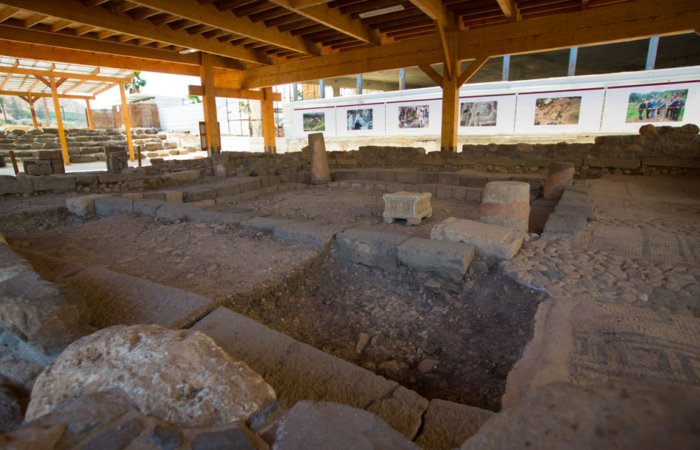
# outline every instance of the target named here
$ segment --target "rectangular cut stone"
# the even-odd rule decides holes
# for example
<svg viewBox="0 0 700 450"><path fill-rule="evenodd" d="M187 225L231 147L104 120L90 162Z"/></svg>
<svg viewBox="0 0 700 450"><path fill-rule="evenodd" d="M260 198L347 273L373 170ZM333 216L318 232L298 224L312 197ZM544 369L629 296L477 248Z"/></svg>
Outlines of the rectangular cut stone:
<svg viewBox="0 0 700 450"><path fill-rule="evenodd" d="M335 235L342 232L343 228L332 226L324 226L311 223L297 222L293 222L288 224L283 224L275 227L273 236L277 238L316 245L323 249L327 249L330 245Z"/></svg>
<svg viewBox="0 0 700 450"><path fill-rule="evenodd" d="M430 205L431 194L426 192L417 193L401 191L399 192L384 194L383 197L385 204L385 209L383 215L384 221L388 223L392 223L397 219L405 219L409 225L419 225L423 218L428 218L432 216L432 209Z"/></svg>
<svg viewBox="0 0 700 450"><path fill-rule="evenodd" d="M32 182L34 191L64 191L75 190L76 186L75 177L69 176L47 176L45 177L32 178Z"/></svg>
<svg viewBox="0 0 700 450"><path fill-rule="evenodd" d="M144 193L144 199L147 200L157 200L166 201L166 197L165 193L161 192L146 192L148 193Z"/></svg>
<svg viewBox="0 0 700 450"><path fill-rule="evenodd" d="M394 271L398 268L397 246L408 239L408 236L379 232L352 229L336 235L336 242L338 246L338 255L347 260L373 267L378 267L390 271Z"/></svg>
<svg viewBox="0 0 700 450"><path fill-rule="evenodd" d="M628 160L626 159L607 159L585 158L584 163L586 166L604 168L634 169L639 168L641 164L641 160L637 159Z"/></svg>
<svg viewBox="0 0 700 450"><path fill-rule="evenodd" d="M443 198L447 199L452 197L452 187L450 186L438 186L436 196L439 198Z"/></svg>
<svg viewBox="0 0 700 450"><path fill-rule="evenodd" d="M523 239L522 233L507 228L464 219L451 217L434 226L431 232L431 239L439 241L461 242L474 245L481 256L505 260L512 258L518 251L522 245Z"/></svg>
<svg viewBox="0 0 700 450"><path fill-rule="evenodd" d="M155 217L158 209L166 204L166 202L162 200L152 199L147 200L141 200L133 202L133 208L134 212L140 213L145 215L149 215Z"/></svg>
<svg viewBox="0 0 700 450"><path fill-rule="evenodd" d="M179 172L170 173L165 175L165 178L170 180L179 182L196 180L200 178L201 173L198 169L196 170L191 170Z"/></svg>
<svg viewBox="0 0 700 450"><path fill-rule="evenodd" d="M392 171L379 171L376 173L377 179L377 181L379 181L387 183L395 183L396 181L396 172Z"/></svg>
<svg viewBox="0 0 700 450"><path fill-rule="evenodd" d="M119 197L108 197L104 198L98 198L94 200L96 214L102 216L108 216L120 213L133 211L133 200Z"/></svg>
<svg viewBox="0 0 700 450"><path fill-rule="evenodd" d="M182 191L162 191L162 192L165 196L165 200L168 202L173 202L182 203L184 198L184 195Z"/></svg>
<svg viewBox="0 0 700 450"><path fill-rule="evenodd" d="M185 202L190 203L205 200L215 199L217 196L217 190L200 187L196 187L183 190Z"/></svg>
<svg viewBox="0 0 700 450"><path fill-rule="evenodd" d="M286 225L293 222L287 219L282 219L263 217L256 217L240 224L242 227L246 227L251 228L268 231L274 231L277 226Z"/></svg>
<svg viewBox="0 0 700 450"><path fill-rule="evenodd" d="M12 179L0 179L0 195L7 194L32 193L34 189L32 182L28 177L22 177L24 178Z"/></svg>
<svg viewBox="0 0 700 450"><path fill-rule="evenodd" d="M106 198L110 197L109 195L98 194L94 195L88 195L78 196L66 199L66 207L70 213L83 217L91 216L95 214L95 200L101 198Z"/></svg>
<svg viewBox="0 0 700 450"><path fill-rule="evenodd" d="M544 232L551 233L564 233L573 234L577 232L585 231L588 216L584 215L562 214L564 213L554 212L556 213L550 214L545 225Z"/></svg>
<svg viewBox="0 0 700 450"><path fill-rule="evenodd" d="M100 183L112 183L133 181L144 178L140 173L136 172L126 172L124 173L106 173L98 175L98 179Z"/></svg>
<svg viewBox="0 0 700 450"><path fill-rule="evenodd" d="M461 175L460 178L460 185L463 186L468 187L481 188L485 187L488 182L487 178L469 176Z"/></svg>
<svg viewBox="0 0 700 450"><path fill-rule="evenodd" d="M646 158L642 158L642 165L649 166L675 167L682 168L700 168L700 161L696 159L697 160L674 160L668 159Z"/></svg>
<svg viewBox="0 0 700 450"><path fill-rule="evenodd" d="M418 184L418 173L414 172L396 172L396 182L406 184Z"/></svg>
<svg viewBox="0 0 700 450"><path fill-rule="evenodd" d="M453 172L440 172L438 175L438 182L439 184L455 186L460 186L460 174Z"/></svg>
<svg viewBox="0 0 700 450"><path fill-rule="evenodd" d="M245 181L241 183L240 184L240 191L241 193L249 191L254 190L260 189L262 186L261 180L259 179L250 179L252 180Z"/></svg>
<svg viewBox="0 0 700 450"><path fill-rule="evenodd" d="M397 246L397 255L400 263L420 271L430 272L438 276L459 283L462 279L475 255L475 247L469 244L452 242L438 241L420 238L411 238Z"/></svg>

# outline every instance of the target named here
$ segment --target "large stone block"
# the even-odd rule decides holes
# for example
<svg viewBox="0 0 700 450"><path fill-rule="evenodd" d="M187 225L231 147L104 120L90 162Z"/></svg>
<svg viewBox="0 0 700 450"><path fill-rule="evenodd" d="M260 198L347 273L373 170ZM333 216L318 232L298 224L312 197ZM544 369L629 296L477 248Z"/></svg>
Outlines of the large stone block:
<svg viewBox="0 0 700 450"><path fill-rule="evenodd" d="M420 271L430 272L440 277L456 282L460 282L464 276L475 254L475 247L469 244L441 241L419 238L411 238L397 246L397 255L400 263Z"/></svg>
<svg viewBox="0 0 700 450"><path fill-rule="evenodd" d="M260 179L261 178L254 178L240 183L240 192L242 193L253 190L261 189L262 187L262 183Z"/></svg>
<svg viewBox="0 0 700 450"><path fill-rule="evenodd" d="M133 200L119 197L103 197L94 199L95 211L98 216L108 216L125 212L129 212L133 211Z"/></svg>
<svg viewBox="0 0 700 450"><path fill-rule="evenodd" d="M104 173L98 174L98 179L100 183L110 183L127 182L144 178L140 173L136 172L125 172L123 173Z"/></svg>
<svg viewBox="0 0 700 450"><path fill-rule="evenodd" d="M423 449L450 450L459 447L468 439L477 433L483 424L495 414L491 411L438 399L432 399L424 416L420 435L414 440Z"/></svg>
<svg viewBox="0 0 700 450"><path fill-rule="evenodd" d="M360 230L349 230L335 236L338 247L338 255L349 261L360 263L368 266L381 268L390 271L396 271L398 264L397 247L402 243L408 239L408 236L379 232Z"/></svg>
<svg viewBox="0 0 700 450"><path fill-rule="evenodd" d="M174 222L179 220L183 221L187 219L188 215L201 209L185 203L173 202L166 202L166 204L162 206L157 210L156 215L158 219L170 222Z"/></svg>
<svg viewBox="0 0 700 450"><path fill-rule="evenodd" d="M66 207L70 213L83 217L91 216L96 213L95 202L98 199L109 198L109 195L95 194L97 195L88 195L78 196L66 199Z"/></svg>
<svg viewBox="0 0 700 450"><path fill-rule="evenodd" d="M312 244L325 250L329 247L332 242L335 235L342 232L343 228L332 226L326 226L302 222L294 222L275 226L274 233L274 237L282 239L305 243Z"/></svg>
<svg viewBox="0 0 700 450"><path fill-rule="evenodd" d="M191 181L196 180L200 178L201 174L200 170L190 170L186 171L169 173L165 175L165 178L176 182L180 182Z"/></svg>
<svg viewBox="0 0 700 450"><path fill-rule="evenodd" d="M574 164L565 162L554 162L549 167L549 171L544 188L544 198L546 199L555 200L560 198L566 188L567 187L573 184L575 169Z"/></svg>
<svg viewBox="0 0 700 450"><path fill-rule="evenodd" d="M631 169L631 170L639 168L641 164L641 160L637 159L608 159L588 158L584 158L584 164L591 167L602 168L608 168Z"/></svg>
<svg viewBox="0 0 700 450"><path fill-rule="evenodd" d="M134 201L133 206L133 211L139 213L155 217L158 209L166 204L166 202L162 200L151 199L147 200L142 200Z"/></svg>
<svg viewBox="0 0 700 450"><path fill-rule="evenodd" d="M396 172L396 182L404 184L418 184L418 173L414 172Z"/></svg>
<svg viewBox="0 0 700 450"><path fill-rule="evenodd" d="M482 202L480 208L480 218L481 222L504 227L523 232L527 232L529 225L530 206L529 202L530 198L530 185L527 183L512 181L495 181L488 183L484 189L482 196Z"/></svg>
<svg viewBox="0 0 700 450"><path fill-rule="evenodd" d="M33 185L31 179L24 177L15 179L13 178L0 178L0 195L9 194L13 194L32 193L34 190Z"/></svg>
<svg viewBox="0 0 700 450"><path fill-rule="evenodd" d="M216 190L203 187L195 187L183 190L185 203L200 202L204 200L211 200L217 198L217 192Z"/></svg>
<svg viewBox="0 0 700 450"><path fill-rule="evenodd" d="M515 256L522 245L523 239L523 233L507 228L464 219L451 217L434 226L431 232L431 239L439 241L460 242L474 245L478 254L484 257L506 260Z"/></svg>
<svg viewBox="0 0 700 450"><path fill-rule="evenodd" d="M460 174L453 172L440 172L438 175L438 182L439 184L455 186L460 186Z"/></svg>
<svg viewBox="0 0 700 450"><path fill-rule="evenodd" d="M386 223L394 223L396 219L401 219L406 220L408 225L420 225L423 218L430 218L432 215L432 209L430 205L431 194L426 192L417 193L401 191L399 192L384 194L383 199L385 203L385 209L383 213L383 218Z"/></svg>
<svg viewBox="0 0 700 450"><path fill-rule="evenodd" d="M577 232L585 231L587 222L587 215L578 215L566 214L555 212L556 213L550 214L545 225L544 232L549 233L562 233L573 234Z"/></svg>
<svg viewBox="0 0 700 450"><path fill-rule="evenodd" d="M242 227L252 228L260 230L269 231L274 232L275 228L279 226L286 225L292 223L293 221L286 219L281 219L265 217L257 217L240 223Z"/></svg>
<svg viewBox="0 0 700 450"><path fill-rule="evenodd" d="M32 178L32 182L34 191L68 191L75 190L76 186L75 177L71 176L48 176L44 177L40 177Z"/></svg>

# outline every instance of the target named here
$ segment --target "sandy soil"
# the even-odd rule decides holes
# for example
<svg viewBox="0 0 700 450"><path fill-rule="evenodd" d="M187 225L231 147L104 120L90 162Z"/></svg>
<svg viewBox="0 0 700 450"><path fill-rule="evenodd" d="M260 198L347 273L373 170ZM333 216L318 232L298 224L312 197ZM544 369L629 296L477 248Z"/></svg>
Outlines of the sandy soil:
<svg viewBox="0 0 700 450"><path fill-rule="evenodd" d="M151 217L125 213L71 227L62 227L39 233L7 237L11 243L19 242L30 249L87 266L101 266L114 271L146 279L218 300L247 291L274 278L284 276L316 254L315 248L310 245L278 240L264 233L194 222L175 224L155 223Z"/></svg>
<svg viewBox="0 0 700 450"><path fill-rule="evenodd" d="M479 205L460 200L450 199L431 198L431 205L433 209L433 216L429 219L425 219L420 226L406 227L405 223L385 224L382 217L384 206L381 192L354 188L346 189L319 187L312 187L303 190L276 194L248 201L238 205L213 206L205 209L236 212L257 211L275 217L306 221L322 224L340 223L351 224L362 224L359 228L370 228L376 230L428 238L434 225L449 217L455 217L474 220L479 218Z"/></svg>

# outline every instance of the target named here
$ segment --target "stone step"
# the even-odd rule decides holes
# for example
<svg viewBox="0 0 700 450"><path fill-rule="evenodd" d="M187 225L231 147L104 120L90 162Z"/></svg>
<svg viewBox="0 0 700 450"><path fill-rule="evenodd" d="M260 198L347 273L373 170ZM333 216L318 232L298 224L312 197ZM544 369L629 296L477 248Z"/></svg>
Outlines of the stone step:
<svg viewBox="0 0 700 450"><path fill-rule="evenodd" d="M393 193L402 191L409 192L427 192L439 198L464 200L470 203L480 203L483 190L482 188L457 186L438 184L421 184L389 183L378 181L350 180L332 182L327 185L332 188L359 188L369 190L375 190L381 192Z"/></svg>
<svg viewBox="0 0 700 450"><path fill-rule="evenodd" d="M211 299L128 275L118 273L99 267L89 267L63 280L80 293L87 304L91 319L91 325L101 329L116 325L154 324L176 329L187 327L216 307Z"/></svg>
<svg viewBox="0 0 700 450"><path fill-rule="evenodd" d="M460 242L475 245L477 254L483 257L504 260L510 259L517 254L523 243L524 234L507 228L464 219L451 217L434 226L431 232L431 239L439 241Z"/></svg>
<svg viewBox="0 0 700 450"><path fill-rule="evenodd" d="M475 255L475 246L470 244L439 241L413 237L398 245L397 250L398 261L402 264L416 270L429 272L439 277L458 283L463 279Z"/></svg>
<svg viewBox="0 0 700 450"><path fill-rule="evenodd" d="M214 200L214 203L218 205L233 204L241 203L256 198L267 195L270 195L279 192L286 192L296 190L305 189L307 186L301 183L283 183L281 184L275 185L249 191L234 195L219 197Z"/></svg>

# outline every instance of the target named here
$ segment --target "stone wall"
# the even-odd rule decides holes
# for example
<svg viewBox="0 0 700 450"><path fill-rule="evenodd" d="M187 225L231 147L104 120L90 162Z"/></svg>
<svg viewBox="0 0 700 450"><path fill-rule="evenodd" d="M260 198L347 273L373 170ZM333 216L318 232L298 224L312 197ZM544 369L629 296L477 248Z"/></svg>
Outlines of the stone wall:
<svg viewBox="0 0 700 450"><path fill-rule="evenodd" d="M127 142L124 130L113 129L103 130L73 129L65 129L68 151L71 163L79 163L99 161L105 161L104 151L106 146L126 146ZM57 128L45 128L41 129L0 131L0 156L9 156L9 151L14 150L17 159L37 158L32 151L39 150L61 150L61 143ZM143 151L155 151L176 148L178 143L167 141L167 134L160 133L154 128L133 128L132 137L135 146L141 146Z"/></svg>
<svg viewBox="0 0 700 450"><path fill-rule="evenodd" d="M574 144L562 143L554 144L464 145L460 153L426 152L424 148L364 146L354 151L328 153L328 161L331 168L342 169L383 167L388 168L413 168L428 171L454 171L469 169L499 173L543 173L554 162L571 162L575 164L578 177L595 177L609 172L650 175L669 174L675 175L690 174L700 174L700 138L697 125L687 125L681 128L644 126L638 135L612 136L598 136L593 144Z"/></svg>
<svg viewBox="0 0 700 450"><path fill-rule="evenodd" d="M212 157L215 175L219 177L235 176L247 176L282 175L290 173L295 173L301 170L308 170L309 164L304 164L301 154L297 153L274 154L241 152L224 152Z"/></svg>

